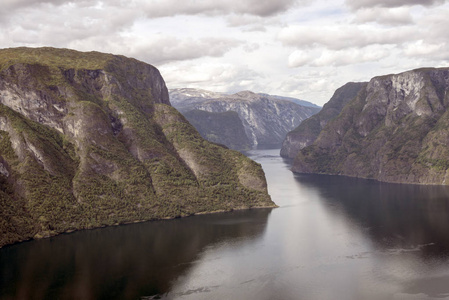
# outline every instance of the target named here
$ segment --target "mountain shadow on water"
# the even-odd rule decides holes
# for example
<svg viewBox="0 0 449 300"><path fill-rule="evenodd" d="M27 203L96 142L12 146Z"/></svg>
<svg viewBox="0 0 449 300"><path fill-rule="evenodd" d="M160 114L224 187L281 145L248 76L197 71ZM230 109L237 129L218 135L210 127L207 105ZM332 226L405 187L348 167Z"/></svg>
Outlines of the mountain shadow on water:
<svg viewBox="0 0 449 300"><path fill-rule="evenodd" d="M19 245L8 246L0 250L0 299L137 299L151 296L155 299L169 292L172 284L179 277L189 272L196 260L206 248L222 243L240 243L253 242L263 235L271 209L253 210L191 217L166 221L157 221L77 232L47 239L27 242Z"/></svg>

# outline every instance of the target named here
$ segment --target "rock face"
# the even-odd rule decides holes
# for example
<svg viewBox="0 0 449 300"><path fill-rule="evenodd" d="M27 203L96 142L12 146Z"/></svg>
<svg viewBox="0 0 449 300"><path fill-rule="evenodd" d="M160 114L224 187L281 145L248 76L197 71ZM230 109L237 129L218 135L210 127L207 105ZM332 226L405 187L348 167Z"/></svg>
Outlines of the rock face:
<svg viewBox="0 0 449 300"><path fill-rule="evenodd" d="M337 116L348 102L354 98L361 89L365 87L367 83L354 83L350 82L336 90L336 91L332 97L323 107L320 112L301 122L301 124L292 131L288 133L282 145L280 155L285 158L294 158L300 150L312 144L317 138L321 131L329 121Z"/></svg>
<svg viewBox="0 0 449 300"><path fill-rule="evenodd" d="M84 53L65 49L43 48L18 48L0 50L0 246L28 239L49 236L68 231L153 219L178 217L199 213L257 207L274 207L273 203L267 193L265 177L260 166L239 153L205 141L180 113L170 105L168 91L158 70L152 66L133 59L95 52Z"/></svg>
<svg viewBox="0 0 449 300"><path fill-rule="evenodd" d="M293 172L335 174L374 179L387 182L427 184L449 184L449 110L449 68L434 69L430 68L410 71L395 75L375 77L346 105L338 116L327 123L313 144L301 150L296 157L292 168Z"/></svg>
<svg viewBox="0 0 449 300"><path fill-rule="evenodd" d="M230 148L239 150L251 148L251 143L247 136L246 137L245 129L241 120L236 112L230 111L219 113L210 112L199 110L192 110L184 113L184 115L189 122L195 127L202 136L204 138L212 142L225 145Z"/></svg>
<svg viewBox="0 0 449 300"><path fill-rule="evenodd" d="M211 113L223 113L232 111L237 113L242 123L245 136L241 136L241 130L229 131L218 134L209 132L207 128L212 128L213 125L208 125L210 121L214 119L214 115L210 114L196 115L197 119L195 123L192 118L188 117L194 124L202 123L202 127L196 127L205 138L209 135L219 136L214 142L222 143L231 148L238 149L246 149L249 141L250 147L255 146L267 147L280 146L287 133L303 121L320 110L320 108L312 104L305 106L283 99L278 96L272 96L265 94L257 94L249 91L245 91L230 95L221 94L203 90L191 89L175 89L170 91L171 104L187 117L192 110L199 110ZM222 118L222 128L233 121L228 118ZM226 142L228 140L239 140L240 144L230 144ZM236 123L234 127L241 126Z"/></svg>

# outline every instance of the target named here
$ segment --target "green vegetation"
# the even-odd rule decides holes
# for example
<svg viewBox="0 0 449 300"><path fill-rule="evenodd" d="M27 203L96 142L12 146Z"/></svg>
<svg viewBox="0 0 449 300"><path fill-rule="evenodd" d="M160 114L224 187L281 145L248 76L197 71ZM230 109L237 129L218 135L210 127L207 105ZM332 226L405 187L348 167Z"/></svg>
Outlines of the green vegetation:
<svg viewBox="0 0 449 300"><path fill-rule="evenodd" d="M106 54L98 52L79 52L74 50L45 47L41 48L30 48L22 47L20 48L16 48L4 49L0 51L0 70L2 70L16 64L37 65L46 64L44 65L51 68L74 69L80 69L91 70L104 69L108 63L114 56L110 54Z"/></svg>
<svg viewBox="0 0 449 300"><path fill-rule="evenodd" d="M293 170L297 172L336 174L375 179L383 181L428 184L447 184L445 177L449 166L449 112L443 107L449 88L444 78L447 78L447 69L421 69L392 76L375 77L369 85L369 89L365 87L352 101L348 102L337 116L328 122L312 145L300 151L295 160ZM420 89L413 90L406 95L397 92L400 88L401 80L409 80L406 86Z"/></svg>
<svg viewBox="0 0 449 300"><path fill-rule="evenodd" d="M249 149L251 144L245 132L243 124L238 115L237 112L231 111L220 113L215 113L199 110L192 110L184 113L184 115L189 122L196 128L203 138L216 143L223 144L232 149L241 150Z"/></svg>
<svg viewBox="0 0 449 300"><path fill-rule="evenodd" d="M265 206L273 207L265 185L265 180L262 168L239 153L204 140L182 115L168 105L164 95L168 94L158 72L152 66L124 57L94 52L85 53L64 49L42 48L36 49L18 48L0 50L0 88L12 95L5 105L0 105L0 172L0 197L0 246L34 237L45 237L67 231L162 218L172 218L199 213ZM38 100L42 109L29 108ZM26 99L30 93L35 96Z"/></svg>

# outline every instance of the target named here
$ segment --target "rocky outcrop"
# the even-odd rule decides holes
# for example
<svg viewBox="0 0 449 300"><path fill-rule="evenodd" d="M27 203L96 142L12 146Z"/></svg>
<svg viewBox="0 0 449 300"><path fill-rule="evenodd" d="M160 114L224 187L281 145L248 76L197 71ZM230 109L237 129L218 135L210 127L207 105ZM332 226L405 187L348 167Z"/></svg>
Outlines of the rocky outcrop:
<svg viewBox="0 0 449 300"><path fill-rule="evenodd" d="M449 110L449 68L434 69L429 68L410 71L395 75L390 75L373 78L358 94L356 98L347 103L339 115L327 123L313 144L301 150L296 157L292 168L293 172L334 174L374 179L387 182L427 184L448 184L449 168Z"/></svg>
<svg viewBox="0 0 449 300"><path fill-rule="evenodd" d="M212 142L224 145L232 149L241 150L246 150L251 148L251 142L246 135L244 125L236 112L230 111L219 113L210 112L199 110L192 110L186 112L183 114L186 118L198 131L202 136L204 138Z"/></svg>
<svg viewBox="0 0 449 300"><path fill-rule="evenodd" d="M0 246L22 240L49 236L68 231L146 220L184 216L200 213L258 207L274 207L267 192L265 177L260 166L239 153L205 141L178 111L170 106L167 88L157 69L152 66L130 58L95 52L84 53L65 49L43 48L18 48L0 50Z"/></svg>
<svg viewBox="0 0 449 300"><path fill-rule="evenodd" d="M246 142L236 145L229 144L226 140L235 139L242 141L249 140L250 146L273 147L279 147L284 139L286 134L303 121L320 110L320 108L312 104L305 106L283 99L278 96L272 96L265 94L258 94L248 91L244 91L231 95L221 94L203 90L191 89L175 89L170 91L170 97L172 105L185 115L192 115L191 111L199 110L211 113L218 113L233 112L237 113L243 125L245 136L238 135L240 131L229 132L233 137L223 132L219 134L208 131L208 128L212 128L212 123L208 124L214 117L210 114L196 115L197 120L195 123L191 117L190 119L194 124L201 123L202 127L196 127L204 137L211 135L218 136L218 142L235 149L245 149ZM222 118L222 123L221 127L225 128L232 120Z"/></svg>
<svg viewBox="0 0 449 300"><path fill-rule="evenodd" d="M280 154L283 157L293 159L301 149L312 144L317 138L321 131L329 121L337 116L348 102L355 98L359 91L366 86L367 83L356 83L350 82L336 90L334 94L318 113L305 120L297 127L293 131L289 132L283 142Z"/></svg>

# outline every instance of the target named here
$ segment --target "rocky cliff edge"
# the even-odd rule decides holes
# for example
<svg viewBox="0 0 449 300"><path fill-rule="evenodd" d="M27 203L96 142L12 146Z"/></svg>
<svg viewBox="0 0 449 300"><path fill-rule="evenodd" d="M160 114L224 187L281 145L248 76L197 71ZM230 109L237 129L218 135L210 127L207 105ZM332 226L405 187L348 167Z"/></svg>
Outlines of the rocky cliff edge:
<svg viewBox="0 0 449 300"><path fill-rule="evenodd" d="M314 143L300 151L294 160L293 172L334 174L374 179L387 182L427 184L449 184L449 110L449 68L428 68L414 70L398 74L375 77L349 102L345 106L337 117L329 121L320 133Z"/></svg>

